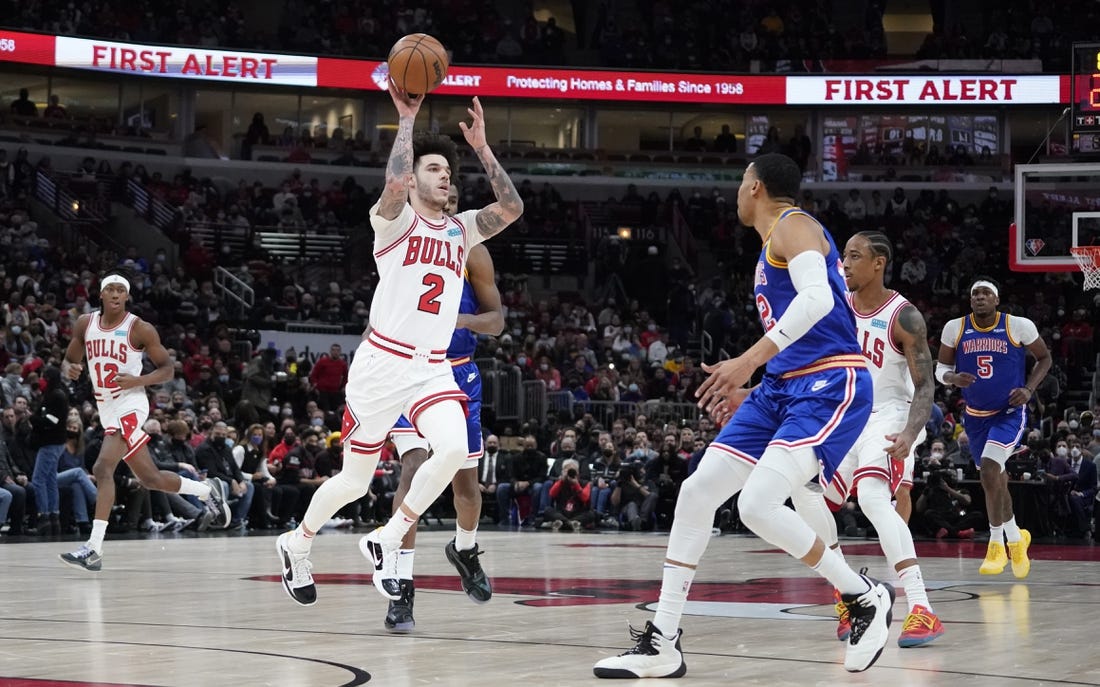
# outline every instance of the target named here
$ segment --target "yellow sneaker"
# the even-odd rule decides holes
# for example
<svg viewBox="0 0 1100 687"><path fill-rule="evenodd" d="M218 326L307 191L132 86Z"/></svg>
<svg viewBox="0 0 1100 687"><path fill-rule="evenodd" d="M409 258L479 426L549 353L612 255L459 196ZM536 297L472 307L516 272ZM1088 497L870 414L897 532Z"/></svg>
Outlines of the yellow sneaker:
<svg viewBox="0 0 1100 687"><path fill-rule="evenodd" d="M1014 543L1008 543L1007 549L1011 559L1012 570L1015 577L1021 579L1026 578L1030 570L1030 562L1027 553L1031 540L1030 532L1026 529L1020 529L1021 537L1020 542Z"/></svg>
<svg viewBox="0 0 1100 687"><path fill-rule="evenodd" d="M1006 551L1004 544L1000 542L989 542L986 556L979 570L980 574L987 575L996 575L1002 573L1008 562Z"/></svg>

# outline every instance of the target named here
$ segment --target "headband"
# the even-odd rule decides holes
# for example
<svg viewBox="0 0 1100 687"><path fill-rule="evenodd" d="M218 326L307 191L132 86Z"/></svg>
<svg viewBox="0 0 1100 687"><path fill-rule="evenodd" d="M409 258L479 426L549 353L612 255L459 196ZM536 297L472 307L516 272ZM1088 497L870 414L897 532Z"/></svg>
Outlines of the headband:
<svg viewBox="0 0 1100 687"><path fill-rule="evenodd" d="M108 285L115 284L122 285L128 293L130 290L130 284L128 280L121 276L116 274L112 274L102 279L100 285L100 291L104 290Z"/></svg>
<svg viewBox="0 0 1100 687"><path fill-rule="evenodd" d="M999 297L999 291L996 285L989 281L985 280L977 280L972 286L970 290L971 296L975 290L980 287L984 287L987 288L993 292L995 296Z"/></svg>

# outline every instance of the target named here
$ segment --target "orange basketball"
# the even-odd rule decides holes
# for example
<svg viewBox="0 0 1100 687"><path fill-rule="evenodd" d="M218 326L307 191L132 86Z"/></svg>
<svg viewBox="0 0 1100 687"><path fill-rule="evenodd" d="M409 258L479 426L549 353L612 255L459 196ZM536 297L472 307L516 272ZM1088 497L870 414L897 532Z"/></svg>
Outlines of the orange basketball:
<svg viewBox="0 0 1100 687"><path fill-rule="evenodd" d="M390 52L387 61L390 77L397 86L412 95L424 94L433 90L441 84L446 75L449 64L447 54L443 46L435 37L422 33L405 35L395 43Z"/></svg>

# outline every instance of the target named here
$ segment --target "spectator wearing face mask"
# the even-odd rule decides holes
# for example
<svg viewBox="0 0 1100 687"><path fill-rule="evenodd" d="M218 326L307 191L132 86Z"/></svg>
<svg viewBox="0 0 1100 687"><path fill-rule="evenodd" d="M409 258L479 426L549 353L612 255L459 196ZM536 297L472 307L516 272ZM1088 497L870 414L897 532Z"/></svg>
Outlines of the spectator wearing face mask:
<svg viewBox="0 0 1100 687"><path fill-rule="evenodd" d="M1090 530L1089 520L1093 510L1093 503L1097 494L1098 482L1096 465L1085 453L1081 447L1079 438L1075 435L1069 435L1066 441L1069 448L1068 459L1070 470L1075 477L1070 482L1069 500L1070 512L1066 530L1070 537L1086 537Z"/></svg>
<svg viewBox="0 0 1100 687"><path fill-rule="evenodd" d="M273 508L273 502L285 500L288 489L284 489L277 500L276 495L280 487L268 468L267 457L268 448L264 427L258 423L250 424L232 450L234 461L244 475L249 476L254 488L254 499L248 519L253 525L267 529L277 527L281 522Z"/></svg>
<svg viewBox="0 0 1100 687"><path fill-rule="evenodd" d="M254 495L254 487L250 479L246 477L234 459L232 451L232 441L228 436L228 425L220 421L213 424L208 437L196 450L196 459L200 470L206 470L208 478L221 481L226 503L230 506L231 514L230 529L240 528L245 524Z"/></svg>
<svg viewBox="0 0 1100 687"><path fill-rule="evenodd" d="M535 378L542 381L546 384L547 391L560 391L562 387L561 373L552 364L548 356L542 356L539 361L538 368L535 374Z"/></svg>

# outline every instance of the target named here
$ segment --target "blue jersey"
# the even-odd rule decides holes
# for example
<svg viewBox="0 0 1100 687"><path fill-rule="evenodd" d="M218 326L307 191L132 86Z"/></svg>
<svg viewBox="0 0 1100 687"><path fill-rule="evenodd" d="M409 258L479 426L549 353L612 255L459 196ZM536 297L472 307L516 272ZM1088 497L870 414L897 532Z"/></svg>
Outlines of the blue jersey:
<svg viewBox="0 0 1100 687"><path fill-rule="evenodd" d="M1010 323L1011 318L998 311L996 320L989 328L981 329L975 323L972 316L963 317L955 345L956 356L955 372L972 374L976 379L970 386L960 389L969 414L977 416L991 415L1010 407L1009 399L1012 389L1025 386L1026 347L1014 338Z"/></svg>
<svg viewBox="0 0 1100 687"><path fill-rule="evenodd" d="M477 336L473 331L465 328L455 328L451 342L447 350L447 357L452 360L472 356L476 350ZM458 314L477 314L479 310L479 303L467 272L463 281L463 289Z"/></svg>
<svg viewBox="0 0 1100 687"><path fill-rule="evenodd" d="M828 231L821 225L829 249L825 257L826 266L836 266L827 272L834 303L829 313L815 324L806 334L769 361L766 367L767 373L780 374L806 367L822 358L841 355L863 355L857 339L855 318L848 304L841 257ZM754 291L756 305L765 331L770 330L783 315L797 293L789 274L786 262L782 262L769 255L770 241L766 240L762 249L756 270ZM794 214L804 214L812 219L817 220L798 208L791 208L780 215L776 222Z"/></svg>

